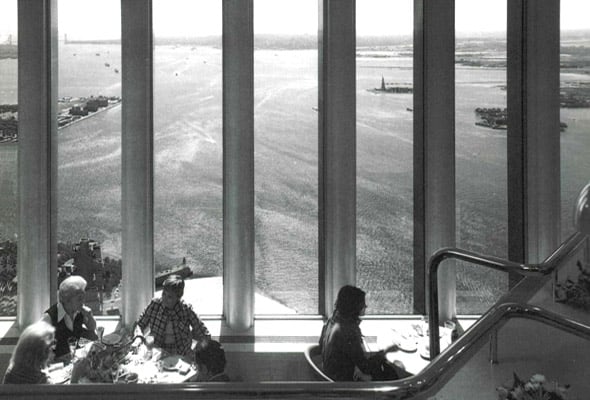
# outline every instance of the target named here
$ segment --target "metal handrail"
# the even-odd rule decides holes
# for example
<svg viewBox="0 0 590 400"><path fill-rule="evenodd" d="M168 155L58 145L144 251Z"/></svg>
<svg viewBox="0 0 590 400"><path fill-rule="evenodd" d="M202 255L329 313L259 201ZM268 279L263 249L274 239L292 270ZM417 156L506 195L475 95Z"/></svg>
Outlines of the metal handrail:
<svg viewBox="0 0 590 400"><path fill-rule="evenodd" d="M46 400L59 399L71 399L84 397L88 400L108 397L114 400L129 398L141 398L145 400L190 399L198 398L225 399L279 398L283 399L320 398L356 399L361 398L385 398L392 399L425 398L437 392L463 367L488 339L490 331L496 329L512 318L523 318L537 321L590 341L590 327L574 320L532 305L516 303L503 303L494 306L487 312L462 336L422 370L419 374L401 380L382 382L267 382L191 383L168 385L22 385L0 385L0 395L5 395L9 398L21 398L42 397Z"/></svg>
<svg viewBox="0 0 590 400"><path fill-rule="evenodd" d="M543 262L539 264L528 264L518 263L508 260L490 256L486 256L464 250L453 248L443 248L434 253L430 259L428 268L429 274L429 328L430 360L434 359L440 352L439 325L440 320L438 302L438 271L439 267L444 260L451 259L456 259L469 262L473 264L490 268L500 271L517 273L523 276L545 276L550 274L567 259L572 256L579 246L583 244L586 239L587 235L579 232L575 232L565 241Z"/></svg>

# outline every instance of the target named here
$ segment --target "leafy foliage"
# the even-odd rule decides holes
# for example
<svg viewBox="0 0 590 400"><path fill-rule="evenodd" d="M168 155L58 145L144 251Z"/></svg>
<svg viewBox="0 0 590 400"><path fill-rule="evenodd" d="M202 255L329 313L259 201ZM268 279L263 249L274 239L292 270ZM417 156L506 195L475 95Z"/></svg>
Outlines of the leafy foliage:
<svg viewBox="0 0 590 400"><path fill-rule="evenodd" d="M565 281L556 285L555 292L556 301L572 305L574 307L586 310L590 310L590 266L585 266L578 260L577 265L579 273L576 282L568 277Z"/></svg>
<svg viewBox="0 0 590 400"><path fill-rule="evenodd" d="M511 387L501 386L497 388L498 396L498 400L566 400L569 385L560 385L555 381L551 382L547 382L545 376L540 374L534 374L526 382L519 378L517 374L513 372L513 383Z"/></svg>

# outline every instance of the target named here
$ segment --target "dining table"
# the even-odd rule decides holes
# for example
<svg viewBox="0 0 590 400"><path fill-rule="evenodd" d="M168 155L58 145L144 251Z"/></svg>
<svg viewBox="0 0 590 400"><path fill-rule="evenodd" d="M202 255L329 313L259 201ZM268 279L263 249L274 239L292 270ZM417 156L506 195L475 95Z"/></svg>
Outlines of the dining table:
<svg viewBox="0 0 590 400"><path fill-rule="evenodd" d="M395 343L396 349L387 352L385 356L388 361L393 363L397 361L401 363L407 371L413 374L417 374L425 368L430 363L430 359L428 323L425 321L421 321L411 324L410 328L402 329L392 329L387 333L382 334L378 337L378 341L381 347L385 348ZM452 343L453 328L442 325L439 329L441 348L443 350Z"/></svg>
<svg viewBox="0 0 590 400"><path fill-rule="evenodd" d="M138 345L133 345L137 338L128 339L120 335L113 334L96 341L92 341L81 339L71 353L54 360L45 371L50 383L58 384L81 383L113 383L117 384L144 383L180 383L192 380L196 377L198 372L196 364L185 357L167 353L158 347L146 346L144 341Z"/></svg>

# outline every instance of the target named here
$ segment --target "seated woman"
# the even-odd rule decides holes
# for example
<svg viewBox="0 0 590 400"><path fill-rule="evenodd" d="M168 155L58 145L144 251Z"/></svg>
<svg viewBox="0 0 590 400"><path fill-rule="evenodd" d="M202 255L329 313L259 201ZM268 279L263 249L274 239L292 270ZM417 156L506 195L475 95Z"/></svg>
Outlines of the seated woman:
<svg viewBox="0 0 590 400"><path fill-rule="evenodd" d="M96 327L96 322L90 308L84 304L86 284L86 280L80 276L70 276L60 283L58 294L59 299L58 302L49 308L42 317L42 320L54 326L57 344L55 350L55 356L60 357L69 354L70 350L68 344L68 339L72 337L78 339L82 337L92 340L97 340Z"/></svg>
<svg viewBox="0 0 590 400"><path fill-rule="evenodd" d="M395 345L379 352L370 357L366 356L362 341L363 336L359 327L360 319L366 309L365 292L356 287L347 285L341 288L338 293L334 312L331 318L324 324L319 343L322 355L324 373L336 381L371 380L394 380L409 376L408 372L396 365L388 363L385 358L385 353L398 349Z"/></svg>
<svg viewBox="0 0 590 400"><path fill-rule="evenodd" d="M3 383L8 384L33 384L48 383L48 378L42 370L46 368L52 354L53 347L55 343L55 328L43 321L39 321L27 327L21 334L15 347L4 377Z"/></svg>
<svg viewBox="0 0 590 400"><path fill-rule="evenodd" d="M193 340L198 341L211 338L209 332L190 305L181 300L184 292L184 279L178 275L171 275L164 281L161 297L152 300L141 315L135 329L135 335L151 335L155 346L159 347L170 354L177 354L193 358L192 352Z"/></svg>
<svg viewBox="0 0 590 400"><path fill-rule="evenodd" d="M197 366L198 372L196 379L198 381L221 382L228 382L229 378L225 372L226 359L224 350L220 343L214 340L203 340L198 342L195 349L195 362Z"/></svg>

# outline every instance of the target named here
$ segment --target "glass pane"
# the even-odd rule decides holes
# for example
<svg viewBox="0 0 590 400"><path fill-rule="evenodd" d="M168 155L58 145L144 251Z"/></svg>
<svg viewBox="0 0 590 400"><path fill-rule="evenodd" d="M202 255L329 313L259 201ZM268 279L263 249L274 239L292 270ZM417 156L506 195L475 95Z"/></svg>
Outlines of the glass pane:
<svg viewBox="0 0 590 400"><path fill-rule="evenodd" d="M508 249L507 236L507 172L506 21L507 1L489 0L456 0L455 104L456 160L456 207L457 247L489 255L506 258ZM457 311L461 314L481 313L487 310L507 288L507 274L457 263Z"/></svg>
<svg viewBox="0 0 590 400"><path fill-rule="evenodd" d="M16 316L16 299L17 287L16 280L18 219L17 210L17 120L18 116L17 109L17 0L9 0L0 2L0 316Z"/></svg>
<svg viewBox="0 0 590 400"><path fill-rule="evenodd" d="M154 70L154 121L155 127L154 150L154 226L156 290L159 290L165 276L171 272L180 273L186 278L184 300L192 305L199 314L222 314L223 287L222 282L222 99L221 2L213 0L195 2L191 0L154 0L154 29L155 33Z"/></svg>
<svg viewBox="0 0 590 400"><path fill-rule="evenodd" d="M573 213L575 202L579 192L590 180L590 33L590 22L586 17L590 11L590 4L583 0L561 0L561 47L560 100L561 104L560 117L562 123L561 142L561 225L562 241L574 232L573 221Z"/></svg>
<svg viewBox="0 0 590 400"><path fill-rule="evenodd" d="M58 6L59 55L58 126L58 283L70 274L76 274L84 277L88 283L86 301L96 314L117 313L120 306L119 287L121 274L121 89L120 4L119 0L105 0L98 3L88 0L60 0Z"/></svg>
<svg viewBox="0 0 590 400"><path fill-rule="evenodd" d="M357 285L367 292L367 314L393 314L411 313L413 308L413 92L413 2L409 0L392 1L376 0L365 0L356 2L357 66L357 241Z"/></svg>
<svg viewBox="0 0 590 400"><path fill-rule="evenodd" d="M254 56L255 120L255 165L256 293L255 313L260 314L284 314L289 313L314 314L318 312L318 192L317 75L317 0L255 0L254 9L255 52Z"/></svg>

